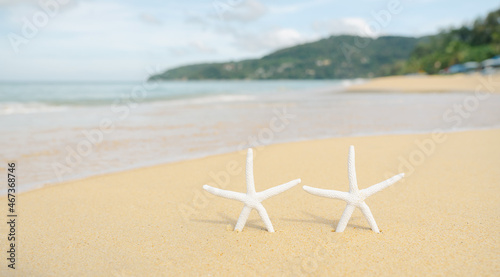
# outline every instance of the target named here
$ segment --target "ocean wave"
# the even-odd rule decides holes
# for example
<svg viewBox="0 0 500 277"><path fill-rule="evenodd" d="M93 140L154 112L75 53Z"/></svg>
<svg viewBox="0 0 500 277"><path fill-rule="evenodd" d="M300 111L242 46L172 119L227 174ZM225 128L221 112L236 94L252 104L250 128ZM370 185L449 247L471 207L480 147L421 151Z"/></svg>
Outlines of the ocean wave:
<svg viewBox="0 0 500 277"><path fill-rule="evenodd" d="M44 103L34 102L28 102L24 103L20 102L5 102L0 104L0 115L26 114L38 113L59 112L64 111L70 108L67 106L56 105L52 105Z"/></svg>
<svg viewBox="0 0 500 277"><path fill-rule="evenodd" d="M188 98L158 101L154 104L159 105L163 105L167 103L170 104L176 105L199 104L223 103L232 102L237 102L250 101L256 99L256 96L250 95L230 95L227 94L223 95L217 95L192 97Z"/></svg>
<svg viewBox="0 0 500 277"><path fill-rule="evenodd" d="M113 104L111 102L106 104L100 103L97 105L94 103L82 103L54 104L38 102L4 102L0 104L0 115L30 114L39 113L44 113L61 112L66 111L73 107L77 106L82 107L86 106L90 107L94 106L111 105ZM175 105L204 104L249 101L253 100L257 97L249 95L217 95L215 96L203 96L184 98L164 99L160 98L156 99L148 99L143 103L149 103L162 106L166 104Z"/></svg>
<svg viewBox="0 0 500 277"><path fill-rule="evenodd" d="M192 103L201 104L209 103L232 102L236 102L249 101L253 100L257 97L256 96L250 95L215 95L213 96L200 97L196 99L195 100L194 98Z"/></svg>

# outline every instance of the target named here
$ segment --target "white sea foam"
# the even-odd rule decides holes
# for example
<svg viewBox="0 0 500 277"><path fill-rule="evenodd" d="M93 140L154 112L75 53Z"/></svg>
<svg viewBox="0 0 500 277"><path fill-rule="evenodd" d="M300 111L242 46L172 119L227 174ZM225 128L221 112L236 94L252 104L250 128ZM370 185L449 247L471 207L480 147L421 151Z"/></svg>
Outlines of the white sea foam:
<svg viewBox="0 0 500 277"><path fill-rule="evenodd" d="M196 99L192 99L192 103L198 104L215 103L219 103L224 102L222 103L231 102L239 102L250 101L256 99L256 96L248 95L217 95L213 96L201 97Z"/></svg>
<svg viewBox="0 0 500 277"><path fill-rule="evenodd" d="M256 96L250 95L214 95L212 96L202 96L194 98L177 99L173 100L163 101L154 102L153 105L157 106L172 105L178 105L201 104L222 103L252 101L256 99Z"/></svg>
<svg viewBox="0 0 500 277"><path fill-rule="evenodd" d="M41 113L54 112L58 112L68 110L69 108L68 106L56 105L52 105L43 103L35 102L27 102L23 103L17 102L5 102L0 104L0 115L24 114Z"/></svg>

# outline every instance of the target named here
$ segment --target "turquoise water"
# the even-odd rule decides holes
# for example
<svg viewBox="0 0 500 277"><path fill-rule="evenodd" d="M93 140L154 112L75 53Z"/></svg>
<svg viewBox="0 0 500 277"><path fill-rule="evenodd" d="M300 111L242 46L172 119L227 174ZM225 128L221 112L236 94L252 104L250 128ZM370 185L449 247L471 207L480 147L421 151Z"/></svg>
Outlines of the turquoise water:
<svg viewBox="0 0 500 277"><path fill-rule="evenodd" d="M267 95L282 92L291 92L303 90L336 86L350 83L350 81L321 81L299 80L297 81L191 81L187 82L175 81L158 83L136 82L102 82L98 83L78 82L50 82L42 83L38 82L28 83L0 83L0 114L31 113L57 111L73 106L95 106L110 105L127 97L137 96L141 102L149 102L201 98L209 96L234 96L251 94L252 95Z"/></svg>

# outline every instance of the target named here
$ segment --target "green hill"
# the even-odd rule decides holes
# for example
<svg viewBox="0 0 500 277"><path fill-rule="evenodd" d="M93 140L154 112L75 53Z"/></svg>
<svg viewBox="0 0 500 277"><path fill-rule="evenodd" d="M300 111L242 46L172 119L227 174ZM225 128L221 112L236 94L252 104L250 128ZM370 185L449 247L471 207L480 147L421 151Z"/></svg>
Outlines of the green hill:
<svg viewBox="0 0 500 277"><path fill-rule="evenodd" d="M394 73L406 73L420 71L424 71L431 74L436 73L443 69L455 64L459 64L471 61L480 62L484 60L500 54L500 9L489 13L486 17L477 19L471 24L467 24L458 28L451 28L429 38L427 42L418 44L412 53L408 61L403 64L395 65Z"/></svg>
<svg viewBox="0 0 500 277"><path fill-rule="evenodd" d="M393 63L405 61L418 43L424 40L410 37L385 36L374 39L370 38L342 35L344 36L334 36L314 42L304 44L282 49L261 58L234 62L199 64L184 66L168 70L161 74L151 76L149 80L170 80L177 79L190 80L213 79L322 79L368 77L379 76L394 74Z"/></svg>

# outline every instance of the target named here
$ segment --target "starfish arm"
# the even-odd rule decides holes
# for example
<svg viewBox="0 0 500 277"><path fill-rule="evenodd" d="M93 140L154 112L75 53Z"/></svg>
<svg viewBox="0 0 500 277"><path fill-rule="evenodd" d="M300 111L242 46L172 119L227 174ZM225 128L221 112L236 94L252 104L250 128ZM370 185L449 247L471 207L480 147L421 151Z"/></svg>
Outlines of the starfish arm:
<svg viewBox="0 0 500 277"><path fill-rule="evenodd" d="M368 188L362 190L362 193L366 196L364 197L368 197L386 188L395 183L404 177L404 173L400 173L400 174L394 176L384 181L374 185Z"/></svg>
<svg viewBox="0 0 500 277"><path fill-rule="evenodd" d="M371 228L375 233L379 233L379 230L375 220L367 204L363 202L359 207L369 224Z"/></svg>
<svg viewBox="0 0 500 277"><path fill-rule="evenodd" d="M246 177L247 193L248 193L252 194L256 192L255 189L254 179L253 168L253 151L250 147L247 152L246 167Z"/></svg>
<svg viewBox="0 0 500 277"><path fill-rule="evenodd" d="M245 225L250 213L252 209L253 208L247 207L249 206L244 206L241 212L237 222L234 230L237 231L242 231Z"/></svg>
<svg viewBox="0 0 500 277"><path fill-rule="evenodd" d="M242 193L232 191L224 190L216 188L206 185L204 185L203 188L204 189L210 193L215 195L230 199L241 201L243 202L245 199L246 195Z"/></svg>
<svg viewBox="0 0 500 277"><path fill-rule="evenodd" d="M345 209L337 225L335 232L342 232L344 231L353 212L355 208L355 206L350 204L347 204Z"/></svg>
<svg viewBox="0 0 500 277"><path fill-rule="evenodd" d="M357 192L358 190L357 180L355 166L355 151L354 146L351 145L349 149L348 158L348 170L349 188L349 192Z"/></svg>
<svg viewBox="0 0 500 277"><path fill-rule="evenodd" d="M303 189L307 192L311 194L319 196L328 198L341 199L341 200L348 201L349 197L349 193L345 192L338 191L332 190L321 189L307 186L303 186Z"/></svg>
<svg viewBox="0 0 500 277"><path fill-rule="evenodd" d="M301 182L301 179L297 179L292 181L291 181L281 185L277 186L271 188L258 193L257 192L257 197L259 201L263 201L269 198L285 191L293 187Z"/></svg>
<svg viewBox="0 0 500 277"><path fill-rule="evenodd" d="M274 232L274 228L273 227L270 219L267 213L267 212L262 204L256 207L256 211L257 210L265 225L268 232Z"/></svg>

